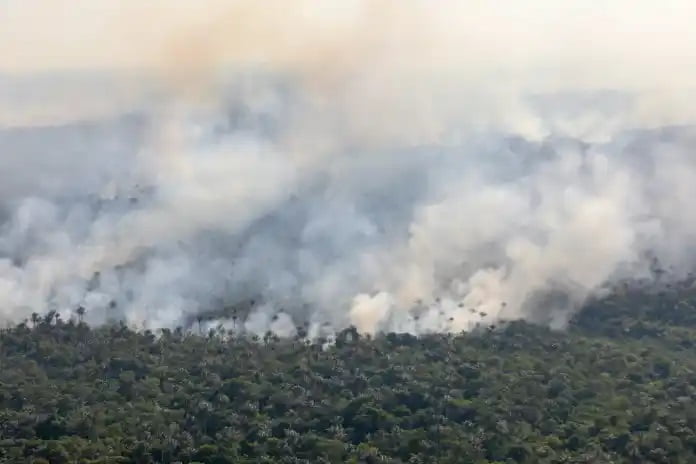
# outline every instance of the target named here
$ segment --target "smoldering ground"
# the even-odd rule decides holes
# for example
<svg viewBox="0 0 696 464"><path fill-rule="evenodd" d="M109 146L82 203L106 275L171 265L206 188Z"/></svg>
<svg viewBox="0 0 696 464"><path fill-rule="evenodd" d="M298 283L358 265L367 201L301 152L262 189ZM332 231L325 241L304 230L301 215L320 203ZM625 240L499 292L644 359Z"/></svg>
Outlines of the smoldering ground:
<svg viewBox="0 0 696 464"><path fill-rule="evenodd" d="M616 1L604 9L538 1L537 10L514 7L502 12L474 2L298 2L293 9L242 1L182 2L179 9L160 3L97 1L87 10L57 0L44 9L32 9L29 2L9 2L0 25L1 76L0 187L0 315L12 322L53 308L68 317L82 306L90 323L122 318L135 326L160 327L189 323L202 315L229 326L288 334L307 320L310 334L354 324L360 331L458 331L503 318L527 318L561 328L587 297L620 280L646 277L656 256L676 280L691 271L695 225L690 203L696 192L691 78L696 68L686 40L693 33L684 21L692 7L688 2L671 2L655 22L652 6Z"/></svg>

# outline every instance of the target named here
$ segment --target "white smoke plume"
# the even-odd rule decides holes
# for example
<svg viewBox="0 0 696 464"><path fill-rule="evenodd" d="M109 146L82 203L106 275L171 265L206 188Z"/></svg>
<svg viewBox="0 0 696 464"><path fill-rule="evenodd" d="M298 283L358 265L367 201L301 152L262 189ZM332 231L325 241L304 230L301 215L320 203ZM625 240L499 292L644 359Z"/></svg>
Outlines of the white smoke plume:
<svg viewBox="0 0 696 464"><path fill-rule="evenodd" d="M67 318L82 306L90 323L120 318L139 327L185 326L202 317L229 328L292 335L300 329L315 337L351 325L366 333L388 330L415 332L467 330L478 324L521 317L562 328L584 300L619 279L644 277L655 257L678 279L693 269L696 217L691 206L696 194L695 111L691 101L696 74L694 2L670 0L659 3L612 0L599 4L542 0L504 5L476 1L304 0L259 2L248 0L96 0L81 4L64 0L6 0L0 8L0 320L14 323L34 313L55 309Z"/></svg>

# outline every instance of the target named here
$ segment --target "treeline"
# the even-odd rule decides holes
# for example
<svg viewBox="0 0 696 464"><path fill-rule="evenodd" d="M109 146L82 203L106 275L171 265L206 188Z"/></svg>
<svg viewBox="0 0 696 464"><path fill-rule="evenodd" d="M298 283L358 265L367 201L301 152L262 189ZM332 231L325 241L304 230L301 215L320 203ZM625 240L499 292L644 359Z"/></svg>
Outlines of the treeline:
<svg viewBox="0 0 696 464"><path fill-rule="evenodd" d="M414 336L396 333L365 338L352 329L342 331L333 345L268 335L257 340L216 331L203 335L184 331L136 332L121 324L94 328L78 321L63 321L52 312L0 332L0 463L212 463L689 463L696 462L696 302L685 289L647 295L628 289L590 304L563 333L520 322L467 334Z"/></svg>

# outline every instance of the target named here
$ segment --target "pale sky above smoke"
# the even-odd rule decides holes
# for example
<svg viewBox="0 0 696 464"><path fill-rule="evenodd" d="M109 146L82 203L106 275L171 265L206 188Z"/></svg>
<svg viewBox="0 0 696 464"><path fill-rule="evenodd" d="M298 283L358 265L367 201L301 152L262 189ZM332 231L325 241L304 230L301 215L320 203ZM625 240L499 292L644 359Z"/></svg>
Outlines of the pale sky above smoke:
<svg viewBox="0 0 696 464"><path fill-rule="evenodd" d="M16 320L51 307L69 314L82 304L94 322L117 316L145 326L177 325L215 306L260 294L263 301L243 327L261 332L270 327L289 334L293 323L309 319L313 334L353 324L365 333L380 330L464 330L477 322L522 316L561 327L586 297L617 278L643 275L646 252L656 255L678 272L688 271L696 223L689 210L696 191L696 169L691 129L664 129L668 125L691 126L696 115L691 100L696 80L696 33L691 24L696 8L690 1L523 2L509 3L408 0L253 1L247 0L91 0L5 0L0 11L0 319Z"/></svg>
<svg viewBox="0 0 696 464"><path fill-rule="evenodd" d="M352 111L373 113L371 99L381 112L394 107L393 119L400 115L399 106L430 112L435 120L417 121L418 126L442 124L441 117L471 117L473 123L511 126L518 130L538 131L543 124L524 112L520 98L523 93L606 88L642 92L642 97L629 116L657 124L693 116L691 106L685 103L684 92L692 96L696 73L695 32L691 24L696 8L689 0L675 0L660 2L619 0L596 2L538 0L501 5L480 1L307 0L256 2L245 0L148 0L95 0L87 3L64 0L5 0L0 17L0 73L19 74L65 71L143 73L157 80L158 85L182 92L205 92L224 70L250 64L303 74L307 83L335 98L338 85L343 93L353 90L358 95L344 95ZM52 96L23 110L19 102L3 106L2 119L18 118L17 112L27 111L36 115L38 105L55 118L61 112L51 107L60 104L64 111L103 111L109 100L118 110L143 93L143 80L105 92L88 92L83 99L66 98L68 84L55 89ZM446 107L454 93L461 103L453 108ZM440 96L433 109L431 99Z"/></svg>

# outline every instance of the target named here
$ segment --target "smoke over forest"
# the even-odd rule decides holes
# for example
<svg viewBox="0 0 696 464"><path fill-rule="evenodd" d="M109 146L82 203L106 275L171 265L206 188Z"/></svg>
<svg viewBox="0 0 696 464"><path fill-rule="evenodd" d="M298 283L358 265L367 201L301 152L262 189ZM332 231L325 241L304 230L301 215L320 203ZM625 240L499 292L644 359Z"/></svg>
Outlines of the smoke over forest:
<svg viewBox="0 0 696 464"><path fill-rule="evenodd" d="M585 300L624 280L652 279L659 261L663 279L684 280L693 269L696 233L696 144L694 90L696 64L693 2L555 2L544 0L501 6L489 2L331 0L327 1L93 0L86 6L64 0L8 0L0 8L0 322L15 322L52 309L69 319L80 307L91 324L120 318L138 327L174 327L205 317L209 323L288 335L307 322L310 336L354 325L362 333L390 330L415 333L469 330L475 323L521 318L562 328Z"/></svg>

